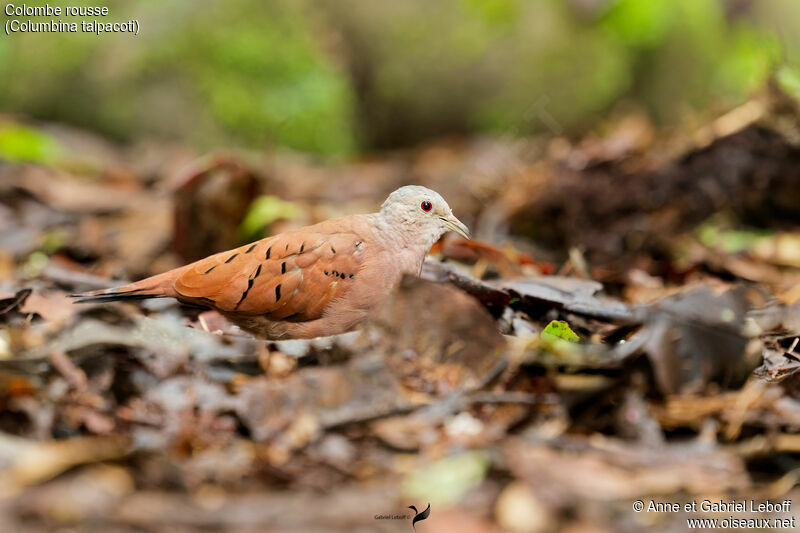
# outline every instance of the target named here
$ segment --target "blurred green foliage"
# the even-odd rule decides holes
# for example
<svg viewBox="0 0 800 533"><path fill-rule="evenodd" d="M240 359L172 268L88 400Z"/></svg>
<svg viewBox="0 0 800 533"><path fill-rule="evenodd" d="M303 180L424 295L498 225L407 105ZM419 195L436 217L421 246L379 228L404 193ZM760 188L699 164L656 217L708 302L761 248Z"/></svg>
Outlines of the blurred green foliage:
<svg viewBox="0 0 800 533"><path fill-rule="evenodd" d="M796 45L785 37L779 16L800 18L800 5L776 0L748 3L720 0L588 0L584 1L540 0L496 0L486 3L473 0L444 0L436 3L414 0L388 5L346 0L328 6L328 14L357 55L356 63L367 78L361 80L360 104L368 139L386 145L453 131L488 131L507 134L539 132L574 133L590 126L619 101L626 100L647 110L662 124L674 124L689 112L737 105L762 86Z"/></svg>
<svg viewBox="0 0 800 533"><path fill-rule="evenodd" d="M644 2L633 0L622 0L614 5L603 19L602 24L623 42L631 44L636 52L631 67L636 79L631 95L644 103L662 122L673 123L687 108L701 109L711 106L728 106L737 104L758 88L762 87L781 59L780 41L774 33L760 29L743 14L726 11L726 7L732 8L735 3L716 0L652 0ZM643 31L643 27L650 28L650 32Z"/></svg>
<svg viewBox="0 0 800 533"><path fill-rule="evenodd" d="M710 248L718 248L728 254L733 254L745 251L751 249L759 242L771 236L773 232L757 229L729 229L730 222L723 217L716 216L710 219L701 224L695 231L698 239L702 244Z"/></svg>
<svg viewBox="0 0 800 533"><path fill-rule="evenodd" d="M510 134L579 132L592 125L620 101L643 107L661 124L675 123L691 112L725 108L742 102L772 75L791 94L799 94L800 4L793 0L462 0L375 2L364 0L274 0L138 1L110 0L111 20L139 19L141 35L17 34L0 40L0 110L74 123L127 140L144 134L186 140L205 148L227 143L259 147L275 144L322 154L348 154L358 149L412 143L439 134L486 132Z"/></svg>
<svg viewBox="0 0 800 533"><path fill-rule="evenodd" d="M13 162L25 162L48 163L54 161L61 152L61 148L57 141L48 135L38 130L13 123L0 123L0 158Z"/></svg>
<svg viewBox="0 0 800 533"><path fill-rule="evenodd" d="M183 138L205 147L223 143L257 146L272 143L324 154L349 153L356 147L352 119L353 95L345 73L322 51L307 16L301 10L302 5L286 0L267 2L244 0L198 2L191 0L125 2L119 0L107 2L111 7L109 20L124 21L134 17L140 21L141 35L117 34L99 37L89 34L16 34L0 41L0 106L4 109L93 128L123 139L145 134Z"/></svg>
<svg viewBox="0 0 800 533"><path fill-rule="evenodd" d="M249 242L263 237L263 229L278 220L285 219L292 219L297 216L300 211L297 205L291 202L287 202L276 196L268 195L257 197L250 205L248 211L240 226L241 242Z"/></svg>
<svg viewBox="0 0 800 533"><path fill-rule="evenodd" d="M483 450L474 450L442 458L433 463L410 472L406 477L404 484L404 493L409 497L420 501L429 502L434 506L445 506L459 501L465 493L479 485L486 476L490 464L487 452ZM467 414L466 424L471 423Z"/></svg>
<svg viewBox="0 0 800 533"><path fill-rule="evenodd" d="M776 80L783 91L799 101L800 101L800 68L787 65L779 69L776 75Z"/></svg>

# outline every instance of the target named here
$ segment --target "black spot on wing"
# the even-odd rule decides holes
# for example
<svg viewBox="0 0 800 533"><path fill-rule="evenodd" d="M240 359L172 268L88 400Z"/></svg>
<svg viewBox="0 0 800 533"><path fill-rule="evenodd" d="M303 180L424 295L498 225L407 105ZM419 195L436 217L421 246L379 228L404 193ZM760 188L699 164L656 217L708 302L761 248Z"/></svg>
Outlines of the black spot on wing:
<svg viewBox="0 0 800 533"><path fill-rule="evenodd" d="M252 244L245 252L245 254L250 254L257 245L258 244Z"/></svg>
<svg viewBox="0 0 800 533"><path fill-rule="evenodd" d="M284 274L286 273L286 262L283 262L281 268L281 273Z"/></svg>
<svg viewBox="0 0 800 533"><path fill-rule="evenodd" d="M267 251L266 254L266 259L268 260L270 259L271 251L271 246L270 246Z"/></svg>
<svg viewBox="0 0 800 533"><path fill-rule="evenodd" d="M281 286L282 285L278 284L275 289L276 298L276 302L278 302L280 300L281 296Z"/></svg>
<svg viewBox="0 0 800 533"><path fill-rule="evenodd" d="M235 308L238 308L240 304L244 301L254 284L255 279L260 275L262 268L260 264L256 270L253 274L248 280L248 286L241 296L239 301L237 303Z"/></svg>
<svg viewBox="0 0 800 533"><path fill-rule="evenodd" d="M217 265L215 265L205 271L205 274L209 274L211 272L215 269Z"/></svg>
<svg viewBox="0 0 800 533"><path fill-rule="evenodd" d="M243 292L240 298L235 307L236 308L240 307L239 306L244 300L247 296L250 290L253 287L254 279L252 278L248 280L248 285L247 289Z"/></svg>
<svg viewBox="0 0 800 533"><path fill-rule="evenodd" d="M239 255L240 254L236 253L234 254L228 258L225 262L227 264L229 263Z"/></svg>

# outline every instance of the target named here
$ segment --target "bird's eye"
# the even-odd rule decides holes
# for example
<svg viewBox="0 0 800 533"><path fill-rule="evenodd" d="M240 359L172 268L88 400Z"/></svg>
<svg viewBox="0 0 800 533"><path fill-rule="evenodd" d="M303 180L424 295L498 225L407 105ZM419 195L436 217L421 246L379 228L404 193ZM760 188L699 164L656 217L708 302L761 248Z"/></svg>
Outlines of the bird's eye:
<svg viewBox="0 0 800 533"><path fill-rule="evenodd" d="M432 209L432 205L431 202L427 201L423 201L421 204L421 209L426 212L428 212Z"/></svg>

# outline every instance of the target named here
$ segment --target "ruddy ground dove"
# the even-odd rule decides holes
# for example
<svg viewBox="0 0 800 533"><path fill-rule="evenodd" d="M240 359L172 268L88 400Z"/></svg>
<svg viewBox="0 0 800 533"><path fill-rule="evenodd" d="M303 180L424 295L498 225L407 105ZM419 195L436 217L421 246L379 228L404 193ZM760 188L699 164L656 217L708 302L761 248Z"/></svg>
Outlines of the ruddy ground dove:
<svg viewBox="0 0 800 533"><path fill-rule="evenodd" d="M242 328L256 335L270 339L291 338L310 338L341 333L354 329L381 300L390 293L405 274L419 275L425 255L442 234L450 230L468 238L468 228L457 219L444 199L434 191L421 186L404 186L390 194L378 213L345 216L266 238L122 287L74 295L78 303L169 297L214 309Z"/></svg>

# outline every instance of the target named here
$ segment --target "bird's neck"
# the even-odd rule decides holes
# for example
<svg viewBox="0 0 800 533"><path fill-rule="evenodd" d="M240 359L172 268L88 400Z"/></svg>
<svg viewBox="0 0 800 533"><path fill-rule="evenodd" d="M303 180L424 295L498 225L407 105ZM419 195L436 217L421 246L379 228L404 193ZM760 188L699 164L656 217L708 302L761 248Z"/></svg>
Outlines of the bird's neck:
<svg viewBox="0 0 800 533"><path fill-rule="evenodd" d="M425 256L433 245L441 237L441 232L435 228L420 227L411 221L396 217L388 216L384 212L374 213L375 221L376 236L385 246L395 248L399 247L413 253L419 261L420 265Z"/></svg>

